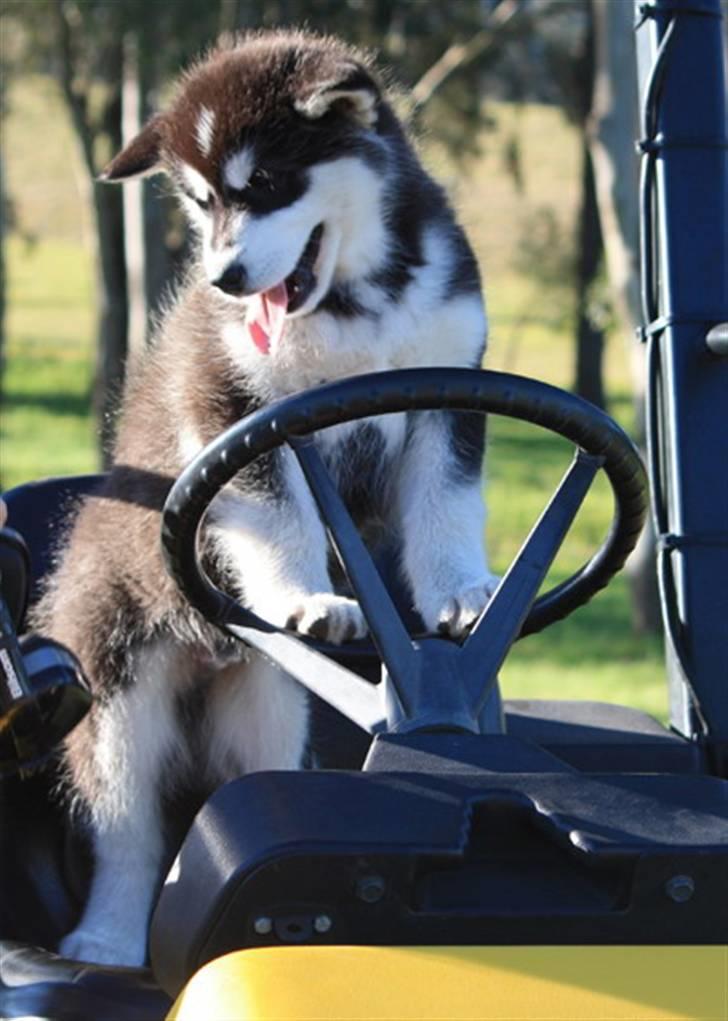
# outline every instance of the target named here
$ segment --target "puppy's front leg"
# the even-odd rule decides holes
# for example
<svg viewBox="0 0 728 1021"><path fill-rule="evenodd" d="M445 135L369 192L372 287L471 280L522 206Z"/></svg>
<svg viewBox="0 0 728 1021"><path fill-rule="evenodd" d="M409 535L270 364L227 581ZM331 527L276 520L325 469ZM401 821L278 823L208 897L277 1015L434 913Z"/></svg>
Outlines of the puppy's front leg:
<svg viewBox="0 0 728 1021"><path fill-rule="evenodd" d="M361 637L366 633L366 624L357 603L333 592L327 565L327 542L324 528L298 463L289 448L282 448L269 458L265 489L243 478L218 497L212 508L212 532L223 554L238 575L246 605L260 616L281 627L288 627L323 640L339 643Z"/></svg>
<svg viewBox="0 0 728 1021"><path fill-rule="evenodd" d="M413 413L400 477L398 506L403 537L403 566L413 594L415 605L428 629L460 635L474 622L494 592L499 580L489 570L484 546L485 508L482 495L482 472L484 420L479 414L439 412Z"/></svg>

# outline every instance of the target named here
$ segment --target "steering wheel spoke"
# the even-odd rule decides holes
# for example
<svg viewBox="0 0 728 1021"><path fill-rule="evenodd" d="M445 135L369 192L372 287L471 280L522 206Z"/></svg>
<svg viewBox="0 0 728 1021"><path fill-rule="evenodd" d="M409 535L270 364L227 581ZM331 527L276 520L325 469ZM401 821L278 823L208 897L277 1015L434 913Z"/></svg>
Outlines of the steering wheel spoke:
<svg viewBox="0 0 728 1021"><path fill-rule="evenodd" d="M604 457L577 449L575 456L556 490L463 645L464 675L476 703L476 711L480 711L511 645L518 636L548 571L590 488L596 474L604 464Z"/></svg>
<svg viewBox="0 0 728 1021"><path fill-rule="evenodd" d="M399 689L405 691L410 688L417 666L414 648L391 597L334 484L315 446L311 437L291 437L288 441L296 456L321 514L335 552L355 591L374 643L383 661L387 663L389 674Z"/></svg>
<svg viewBox="0 0 728 1021"><path fill-rule="evenodd" d="M275 631L263 630L257 627L231 624L227 630L274 662L280 668L345 715L367 732L374 734L384 729L387 716L383 690L365 680L290 634Z"/></svg>

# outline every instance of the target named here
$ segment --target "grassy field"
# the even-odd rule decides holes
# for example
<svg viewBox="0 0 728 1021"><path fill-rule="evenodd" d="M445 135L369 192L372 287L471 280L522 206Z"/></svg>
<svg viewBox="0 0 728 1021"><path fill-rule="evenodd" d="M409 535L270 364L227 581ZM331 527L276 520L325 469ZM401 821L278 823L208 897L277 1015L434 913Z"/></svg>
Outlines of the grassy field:
<svg viewBox="0 0 728 1021"><path fill-rule="evenodd" d="M8 125L4 134L9 191L15 203L19 231L8 244L9 295L7 354L0 438L0 472L4 487L44 475L86 471L97 465L96 438L89 410L93 354L93 268L88 212L70 131L52 85L45 79L24 80L12 92ZM517 115L507 107L497 107L498 130L485 136L483 157L458 172L444 157L428 152L433 170L446 180L480 257L486 280L492 327L488 365L568 386L571 376L571 311L565 287L547 287L518 268L517 252L538 212L548 208L562 238L570 236L577 202L578 146L569 128L557 110L532 107ZM502 673L507 696L589 698L634 705L664 718L666 707L660 642L635 637L630 630L626 582L620 576L589 606L544 632L516 645ZM500 419L491 421L488 462L489 546L495 569L504 570L569 462L569 446L539 430ZM612 511L608 487L602 483L590 495L548 581L558 581L578 568L604 537ZM606 359L611 411L629 428L631 424L626 348L621 338L612 336ZM521 139L526 177L520 193L503 169L503 146L516 129ZM53 157L39 164L34 155L39 137L48 138Z"/></svg>

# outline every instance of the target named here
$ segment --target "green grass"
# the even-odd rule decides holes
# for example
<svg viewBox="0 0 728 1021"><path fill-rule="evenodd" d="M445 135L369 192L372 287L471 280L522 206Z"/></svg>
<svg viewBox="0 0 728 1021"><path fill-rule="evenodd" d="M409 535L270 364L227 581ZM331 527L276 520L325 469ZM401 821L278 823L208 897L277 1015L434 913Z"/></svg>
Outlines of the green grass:
<svg viewBox="0 0 728 1021"><path fill-rule="evenodd" d="M508 697L556 697L574 699L586 698L633 705L665 720L667 709L661 641L634 635L630 623L628 591L625 576L618 576L585 607L539 634L528 637L513 647L500 676L504 693ZM504 572L568 466L573 451L570 444L543 430L494 417L489 424L488 483L489 526L488 545L495 571ZM605 478L597 478L544 584L549 588L565 579L587 560L606 536L613 502Z"/></svg>
<svg viewBox="0 0 728 1021"><path fill-rule="evenodd" d="M13 215L19 234L44 243L50 239L91 247L93 243L93 215L90 205L91 186L83 166L81 152L56 84L49 76L30 75L13 80L7 94L8 116L3 120L2 136L7 190L13 204Z"/></svg>
<svg viewBox="0 0 728 1021"><path fill-rule="evenodd" d="M3 384L2 413L0 419L0 475L5 489L32 478L92 470L98 463L95 432L90 413L93 304L90 260L78 246L53 239L30 247L14 237L8 246L9 281L6 362Z"/></svg>
<svg viewBox="0 0 728 1021"><path fill-rule="evenodd" d="M0 430L0 473L4 487L47 475L93 470L98 462L94 428L89 414L93 355L93 261L81 227L87 214L79 211L82 191L69 167L73 167L71 136L52 88L45 79L32 79L13 90L6 151L10 188L24 233L39 237L34 245L13 236L8 247L9 303L6 373ZM548 205L565 235L574 227L578 149L573 133L557 110L533 107L519 115L526 170L525 193L519 193L501 167L502 142L517 120L509 107L495 108L502 128L484 139L484 157L470 165L467 178L457 177L449 162L430 153L436 170L446 177L485 271L492 328L488 366L530 375L567 387L571 378L571 309L563 288L551 290L516 268L518 240L534 212ZM661 642L638 638L631 632L626 582L621 575L588 606L541 634L516 644L501 674L506 696L587 698L632 705L665 719L666 701ZM488 478L488 545L495 570L504 570L538 516L570 460L570 445L543 431L504 419L491 419L489 431ZM602 479L588 498L547 581L550 586L579 568L605 537L611 514L611 496ZM632 425L626 346L617 336L610 338L606 371L611 410L625 427ZM49 137L55 163L32 159L38 137ZM32 132L22 128L23 115L30 117Z"/></svg>

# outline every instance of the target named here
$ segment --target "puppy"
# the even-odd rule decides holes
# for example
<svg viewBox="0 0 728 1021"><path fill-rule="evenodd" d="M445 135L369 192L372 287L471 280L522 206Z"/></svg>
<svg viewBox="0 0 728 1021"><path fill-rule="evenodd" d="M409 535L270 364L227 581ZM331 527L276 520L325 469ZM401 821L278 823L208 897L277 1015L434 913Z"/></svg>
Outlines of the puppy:
<svg viewBox="0 0 728 1021"><path fill-rule="evenodd" d="M60 944L66 957L138 966L146 959L148 920L166 858L169 797L194 787L206 792L248 770L298 768L308 733L304 690L274 667L221 636L185 603L162 567L159 516L171 481L212 438L253 409L315 384L365 372L417 366L480 366L485 344L486 320L476 260L440 188L424 171L368 58L335 39L285 31L252 34L222 45L184 75L167 110L153 117L101 175L111 183L164 171L170 178L197 240L197 258L147 353L129 369L118 425L113 468L103 489L84 504L36 615L36 627L69 645L84 665L97 700L90 714L69 738L64 755L68 782L92 836L95 870L89 899L79 924ZM426 628L461 634L481 611L495 587L483 549L482 418L443 412L391 415L320 432L316 443L357 519L378 519L402 538L402 574ZM323 525L291 452L282 448L235 479L210 508L205 529L205 554L211 573L252 610L273 623L337 642L364 635L366 625L356 602L332 590Z"/></svg>

